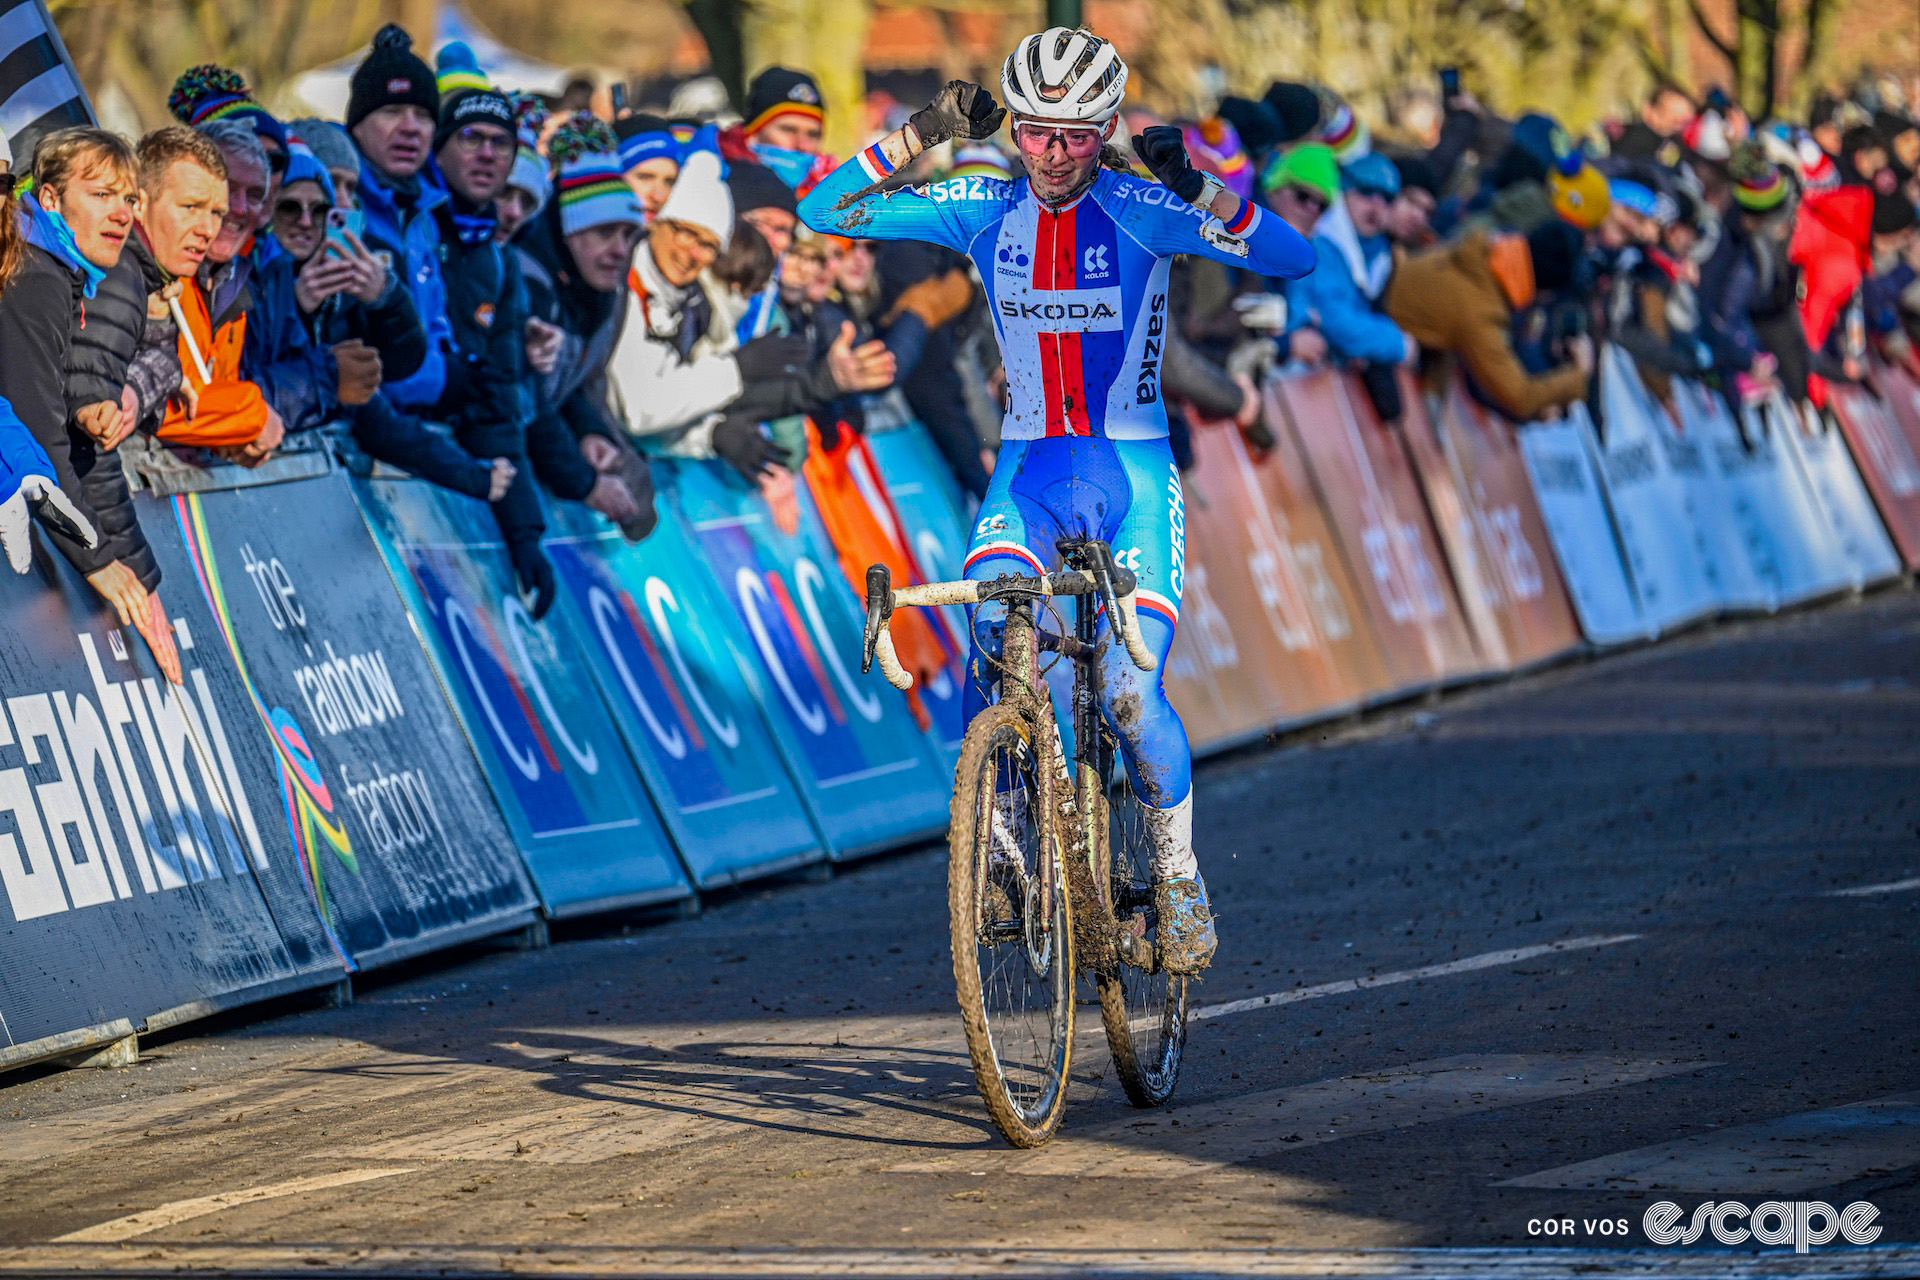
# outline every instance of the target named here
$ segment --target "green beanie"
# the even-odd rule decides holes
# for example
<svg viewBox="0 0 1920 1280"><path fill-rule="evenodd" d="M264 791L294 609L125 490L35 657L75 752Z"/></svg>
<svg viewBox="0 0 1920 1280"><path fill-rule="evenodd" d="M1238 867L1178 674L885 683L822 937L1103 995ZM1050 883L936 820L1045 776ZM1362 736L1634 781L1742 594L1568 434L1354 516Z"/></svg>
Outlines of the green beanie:
<svg viewBox="0 0 1920 1280"><path fill-rule="evenodd" d="M1328 146L1317 143L1305 143L1276 154L1269 162L1260 178L1263 191L1272 192L1288 185L1298 185L1320 194L1330 206L1337 197L1341 186L1339 168L1334 153Z"/></svg>

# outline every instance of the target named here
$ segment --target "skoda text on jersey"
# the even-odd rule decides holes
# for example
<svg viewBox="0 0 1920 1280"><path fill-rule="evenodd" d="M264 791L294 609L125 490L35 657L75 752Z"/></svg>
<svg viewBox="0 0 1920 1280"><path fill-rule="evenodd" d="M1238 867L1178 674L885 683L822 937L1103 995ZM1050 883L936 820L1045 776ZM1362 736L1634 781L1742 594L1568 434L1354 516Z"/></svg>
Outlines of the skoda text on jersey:
<svg viewBox="0 0 1920 1280"><path fill-rule="evenodd" d="M923 240L968 254L983 280L1004 359L1011 403L1002 431L1006 440L1091 435L1120 440L1165 437L1167 429L1159 377L1166 330L1169 258L1187 252L1266 276L1296 278L1310 272L1316 259L1310 245L1280 219L1245 201L1232 226L1187 205L1157 183L1102 169L1080 196L1056 208L1041 204L1024 178L1009 182L971 176L863 195L891 169L876 144L857 155L821 182L800 205L800 216L814 230L858 238Z"/></svg>

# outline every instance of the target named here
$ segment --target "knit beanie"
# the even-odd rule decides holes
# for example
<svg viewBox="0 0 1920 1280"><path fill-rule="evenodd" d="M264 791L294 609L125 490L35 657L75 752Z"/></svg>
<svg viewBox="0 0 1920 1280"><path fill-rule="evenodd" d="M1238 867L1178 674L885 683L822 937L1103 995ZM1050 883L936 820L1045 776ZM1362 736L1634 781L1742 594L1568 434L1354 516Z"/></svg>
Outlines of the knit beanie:
<svg viewBox="0 0 1920 1280"><path fill-rule="evenodd" d="M1260 154L1277 145L1290 140L1284 136L1285 130L1280 118L1266 102L1250 100L1229 95L1221 97L1216 108L1218 116L1232 124L1245 146L1253 153Z"/></svg>
<svg viewBox="0 0 1920 1280"><path fill-rule="evenodd" d="M1402 189L1415 189L1423 191L1437 198L1440 194L1440 183L1433 166L1424 155L1413 154L1395 156L1391 159L1400 177Z"/></svg>
<svg viewBox="0 0 1920 1280"><path fill-rule="evenodd" d="M1914 204L1898 191L1890 194L1878 193L1874 197L1871 224L1872 235L1894 236L1913 228L1920 220L1917 216Z"/></svg>
<svg viewBox="0 0 1920 1280"><path fill-rule="evenodd" d="M1184 127L1182 131L1191 161L1196 168L1219 179L1227 189L1244 200L1250 199L1254 188L1255 170L1234 126L1224 119L1216 116Z"/></svg>
<svg viewBox="0 0 1920 1280"><path fill-rule="evenodd" d="M1390 161L1378 153L1369 152L1341 165L1339 169L1341 184L1344 189L1389 200L1398 196L1401 184L1399 172Z"/></svg>
<svg viewBox="0 0 1920 1280"><path fill-rule="evenodd" d="M623 171L628 171L653 159L669 159L678 164L682 158L682 144L675 136L671 123L662 117L648 114L634 114L616 121L613 127L618 140L620 159Z"/></svg>
<svg viewBox="0 0 1920 1280"><path fill-rule="evenodd" d="M282 189L302 181L310 181L318 184L331 204L336 198L335 184L327 166L321 162L297 130L288 130L287 135L288 164L282 178Z"/></svg>
<svg viewBox="0 0 1920 1280"><path fill-rule="evenodd" d="M781 114L801 114L818 121L824 120L823 99L816 81L805 72L774 66L762 71L748 87L743 133L749 137Z"/></svg>
<svg viewBox="0 0 1920 1280"><path fill-rule="evenodd" d="M1591 164L1582 164L1571 177L1555 169L1549 173L1548 188L1552 206L1560 218L1583 232L1593 231L1601 225L1611 208L1611 197L1605 176Z"/></svg>
<svg viewBox="0 0 1920 1280"><path fill-rule="evenodd" d="M516 93L509 96L516 124L517 146L515 158L506 186L519 188L535 197L535 213L545 206L552 194L552 177L548 160L539 151L539 135L549 115L544 102L534 94Z"/></svg>
<svg viewBox="0 0 1920 1280"><path fill-rule="evenodd" d="M168 98L169 112L182 123L194 128L216 119L231 117L249 119L259 137L275 142L283 151L287 145L285 128L251 97L243 78L233 70L213 64L204 64L190 68L176 79Z"/></svg>
<svg viewBox="0 0 1920 1280"><path fill-rule="evenodd" d="M797 198L794 191L779 177L764 166L744 162L732 165L724 179L736 214L764 208L778 209L797 216Z"/></svg>
<svg viewBox="0 0 1920 1280"><path fill-rule="evenodd" d="M302 118L286 122L290 136L296 134L326 170L359 171L360 158L351 138L344 128L336 123L315 118Z"/></svg>
<svg viewBox="0 0 1920 1280"><path fill-rule="evenodd" d="M1372 142L1368 128L1348 104L1330 90L1320 89L1321 105L1321 123L1315 138L1330 147L1340 163L1345 164L1371 152Z"/></svg>
<svg viewBox="0 0 1920 1280"><path fill-rule="evenodd" d="M1581 233L1565 222L1552 218L1526 235L1536 288L1541 291L1566 289L1574 281L1583 244Z"/></svg>
<svg viewBox="0 0 1920 1280"><path fill-rule="evenodd" d="M352 72L346 126L350 131L375 111L391 105L412 105L420 107L437 120L439 116L440 101L434 73L413 50L412 37L396 24L390 23L379 29L367 58Z"/></svg>
<svg viewBox="0 0 1920 1280"><path fill-rule="evenodd" d="M1340 188L1340 173L1333 151L1322 143L1303 143L1275 155L1262 174L1261 185L1266 192L1273 192L1289 185L1302 186L1322 196L1329 205L1337 198Z"/></svg>
<svg viewBox="0 0 1920 1280"><path fill-rule="evenodd" d="M1008 181L1012 180L1012 169L1004 153L990 143L976 143L969 146L958 147L954 150L952 167L947 172L947 177L982 177Z"/></svg>
<svg viewBox="0 0 1920 1280"><path fill-rule="evenodd" d="M1751 213L1767 213L1777 208L1785 201L1790 189L1786 175L1770 160L1762 146L1749 140L1734 150L1729 160L1729 172L1733 185L1732 195L1739 207Z"/></svg>
<svg viewBox="0 0 1920 1280"><path fill-rule="evenodd" d="M443 47L437 58L437 90L441 102L434 142L436 152L459 130L469 124L485 124L497 126L512 136L516 131L513 107L506 95L493 87L468 46L456 40Z"/></svg>
<svg viewBox="0 0 1920 1280"><path fill-rule="evenodd" d="M1279 134L1273 142L1283 144L1299 140L1314 130L1320 122L1323 110L1323 99L1312 87L1304 84L1277 81L1270 84L1262 101L1279 125ZM1258 146L1250 141L1249 146Z"/></svg>
<svg viewBox="0 0 1920 1280"><path fill-rule="evenodd" d="M657 215L660 220L679 222L706 230L716 237L723 252L729 246L734 219L732 198L721 176L721 162L717 154L702 150L689 155L666 202Z"/></svg>
<svg viewBox="0 0 1920 1280"><path fill-rule="evenodd" d="M640 227L646 222L636 196L622 176L616 141L608 127L590 113L582 111L567 119L549 140L549 157L555 167L555 183L563 233L571 234L618 222Z"/></svg>

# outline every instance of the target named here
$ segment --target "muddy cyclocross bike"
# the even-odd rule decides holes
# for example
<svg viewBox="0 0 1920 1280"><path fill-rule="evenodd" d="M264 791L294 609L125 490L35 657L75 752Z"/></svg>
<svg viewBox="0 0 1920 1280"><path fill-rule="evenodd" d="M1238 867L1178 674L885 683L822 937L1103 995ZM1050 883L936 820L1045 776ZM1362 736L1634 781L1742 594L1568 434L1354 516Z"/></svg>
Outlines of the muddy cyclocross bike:
<svg viewBox="0 0 1920 1280"><path fill-rule="evenodd" d="M954 975L974 1076L993 1122L1014 1146L1037 1147L1056 1133L1064 1114L1074 1035L1076 972L1093 978L1116 1071L1129 1100L1142 1108L1163 1104L1175 1087L1186 1035L1187 979L1158 968L1149 829L1114 736L1103 718L1098 655L1117 633L1140 670L1157 665L1140 637L1134 611L1135 580L1102 540L1072 539L1057 543L1065 567L1052 574L893 587L884 564L868 569L864 672L877 657L888 680L903 691L914 683L897 659L888 625L895 608L997 603L1007 608L999 653L982 655L997 671L998 697L971 722L962 742L950 811L949 906ZM1074 663L1072 706L1074 773L1071 779L1046 675L1061 658ZM1060 623L1053 599L1074 599L1074 626L1041 627L1041 613ZM1103 638L1097 625L1101 608L1115 624Z"/></svg>

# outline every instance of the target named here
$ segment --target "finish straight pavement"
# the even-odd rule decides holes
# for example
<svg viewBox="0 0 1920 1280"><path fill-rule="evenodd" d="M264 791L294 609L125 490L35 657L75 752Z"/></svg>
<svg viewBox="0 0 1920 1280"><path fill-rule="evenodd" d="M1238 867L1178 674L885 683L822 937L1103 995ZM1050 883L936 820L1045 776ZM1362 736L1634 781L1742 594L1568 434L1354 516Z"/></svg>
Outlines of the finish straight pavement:
<svg viewBox="0 0 1920 1280"><path fill-rule="evenodd" d="M1308 1274L1331 1275L1903 1275L1920 1273L1920 1017L1914 998L1920 963L1920 596L1898 589L1805 615L1718 628L1655 647L1481 689L1201 768L1196 826L1223 937L1174 1106L1139 1113L1116 1087L1093 1006L1083 1004L1066 1132L1040 1152L1009 1151L991 1131L973 1091L946 959L944 853L930 850L861 865L828 885L775 885L743 894L690 921L362 980L358 1003L149 1043L137 1067L0 1078L0 1271L527 1272L554 1274ZM1872 1202L1884 1234L1872 1249L1714 1253L1653 1247L1639 1225L1649 1204L1734 1198Z"/></svg>

